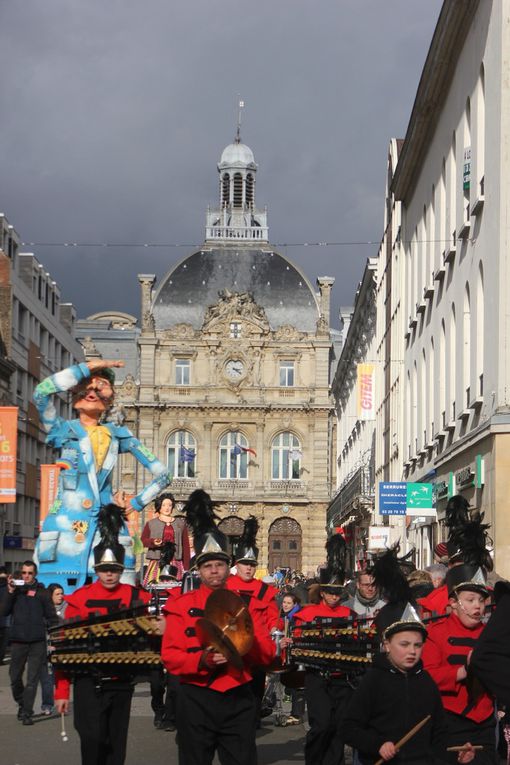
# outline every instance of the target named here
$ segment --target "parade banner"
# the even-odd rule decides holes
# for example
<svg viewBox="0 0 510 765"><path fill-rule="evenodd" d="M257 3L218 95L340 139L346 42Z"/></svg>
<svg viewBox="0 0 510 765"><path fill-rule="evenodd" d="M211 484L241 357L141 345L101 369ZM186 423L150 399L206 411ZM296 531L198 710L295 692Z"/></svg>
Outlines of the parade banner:
<svg viewBox="0 0 510 765"><path fill-rule="evenodd" d="M375 368L373 364L362 363L357 365L357 414L360 420L375 420Z"/></svg>
<svg viewBox="0 0 510 765"><path fill-rule="evenodd" d="M16 467L18 407L0 407L0 503L14 503L16 500Z"/></svg>
<svg viewBox="0 0 510 765"><path fill-rule="evenodd" d="M58 479L61 468L61 466L54 464L41 464L40 469L40 518L39 522L41 530L43 522L47 516L56 498L58 487Z"/></svg>

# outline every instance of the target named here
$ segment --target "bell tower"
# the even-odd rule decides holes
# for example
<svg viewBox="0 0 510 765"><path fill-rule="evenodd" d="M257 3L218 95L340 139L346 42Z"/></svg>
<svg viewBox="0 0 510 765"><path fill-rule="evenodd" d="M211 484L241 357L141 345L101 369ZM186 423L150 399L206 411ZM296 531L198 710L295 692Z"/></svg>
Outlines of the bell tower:
<svg viewBox="0 0 510 765"><path fill-rule="evenodd" d="M217 167L220 176L219 183L219 207L207 211L206 242L221 240L226 241L241 240L259 242L268 242L267 210L261 211L256 208L255 199L255 191L257 167L252 150L241 141L239 121L235 140L224 149Z"/></svg>

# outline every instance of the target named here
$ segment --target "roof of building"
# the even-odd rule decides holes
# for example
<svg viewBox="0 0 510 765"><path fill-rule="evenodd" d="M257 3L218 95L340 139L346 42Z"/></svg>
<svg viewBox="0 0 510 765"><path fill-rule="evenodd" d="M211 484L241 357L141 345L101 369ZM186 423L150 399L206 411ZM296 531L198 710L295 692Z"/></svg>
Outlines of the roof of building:
<svg viewBox="0 0 510 765"><path fill-rule="evenodd" d="M220 159L219 168L231 166L244 165L248 167L256 168L256 166L253 152L248 146L240 142L236 141L227 146L223 151Z"/></svg>
<svg viewBox="0 0 510 765"><path fill-rule="evenodd" d="M156 329L163 330L180 323L188 323L196 329L201 329L207 307L218 302L219 292L225 289L238 293L249 292L260 307L264 309L272 331L288 323L302 332L315 332L319 313L317 298L309 281L299 269L283 256L269 249L224 246L220 248L204 249L192 253L171 269L162 281L154 296L153 313Z"/></svg>

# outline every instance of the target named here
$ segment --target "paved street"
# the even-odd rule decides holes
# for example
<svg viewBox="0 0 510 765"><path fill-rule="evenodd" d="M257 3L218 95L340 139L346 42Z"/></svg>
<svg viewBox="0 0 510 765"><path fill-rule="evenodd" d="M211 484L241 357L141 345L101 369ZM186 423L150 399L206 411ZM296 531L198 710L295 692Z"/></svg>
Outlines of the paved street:
<svg viewBox="0 0 510 765"><path fill-rule="evenodd" d="M37 717L34 727L24 727L16 719L17 708L12 699L9 685L8 666L1 666L0 671L0 758L2 765L39 765L45 763L66 761L66 765L79 765L80 759L78 738L73 728L71 716L66 718L66 727L69 739L66 743L62 742L60 734L61 727L60 718ZM177 765L177 752L174 733L155 730L153 726L148 685L140 684L136 688L133 704L126 765L137 765L149 761L154 765ZM298 725L287 728L274 727L269 717L258 734L259 765L290 765L303 762L304 727ZM36 712L41 708L38 697L35 708Z"/></svg>

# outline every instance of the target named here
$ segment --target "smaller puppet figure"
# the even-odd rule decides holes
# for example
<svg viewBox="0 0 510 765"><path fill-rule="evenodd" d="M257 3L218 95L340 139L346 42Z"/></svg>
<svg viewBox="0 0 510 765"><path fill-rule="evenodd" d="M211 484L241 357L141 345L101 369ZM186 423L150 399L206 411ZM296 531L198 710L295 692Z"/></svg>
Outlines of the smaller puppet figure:
<svg viewBox="0 0 510 765"><path fill-rule="evenodd" d="M141 541L147 549L146 558L148 563L143 582L144 586L159 581L160 572L163 567L171 565L175 566L177 570L177 579L181 580L185 571L189 570L190 556L190 547L185 517L175 517L174 513L175 501L174 496L167 492L157 497L154 503L156 516L146 523L142 532Z"/></svg>

